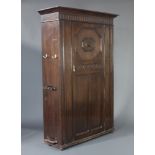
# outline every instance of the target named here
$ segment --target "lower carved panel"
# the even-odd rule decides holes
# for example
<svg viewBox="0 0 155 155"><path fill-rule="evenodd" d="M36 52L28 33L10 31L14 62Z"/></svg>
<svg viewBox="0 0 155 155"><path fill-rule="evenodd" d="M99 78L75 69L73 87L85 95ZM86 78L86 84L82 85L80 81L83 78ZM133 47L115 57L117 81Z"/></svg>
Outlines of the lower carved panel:
<svg viewBox="0 0 155 155"><path fill-rule="evenodd" d="M103 69L103 65L99 64L90 64L86 65L78 65L76 68L77 71L82 72L91 71L95 71Z"/></svg>

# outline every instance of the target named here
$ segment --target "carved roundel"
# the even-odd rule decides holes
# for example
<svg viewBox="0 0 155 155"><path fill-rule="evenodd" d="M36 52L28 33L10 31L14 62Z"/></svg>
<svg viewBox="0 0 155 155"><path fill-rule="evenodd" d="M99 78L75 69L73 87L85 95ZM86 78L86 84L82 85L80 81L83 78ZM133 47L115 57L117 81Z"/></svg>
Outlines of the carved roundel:
<svg viewBox="0 0 155 155"><path fill-rule="evenodd" d="M81 60L92 60L98 55L101 50L102 52L102 38L99 34L95 28L88 28L82 27L76 35L76 39L77 53L80 57Z"/></svg>
<svg viewBox="0 0 155 155"><path fill-rule="evenodd" d="M81 46L85 52L90 52L94 50L95 48L95 40L94 39L90 37L90 38L87 37L83 39L81 43Z"/></svg>

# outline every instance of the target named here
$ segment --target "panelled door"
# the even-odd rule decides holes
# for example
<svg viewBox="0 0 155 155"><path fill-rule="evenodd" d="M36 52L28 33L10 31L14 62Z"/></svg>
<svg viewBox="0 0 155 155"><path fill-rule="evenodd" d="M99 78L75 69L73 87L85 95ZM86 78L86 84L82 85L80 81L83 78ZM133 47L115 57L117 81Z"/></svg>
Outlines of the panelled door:
<svg viewBox="0 0 155 155"><path fill-rule="evenodd" d="M98 132L104 130L104 68L103 70L104 64L104 26L99 24L91 24L87 23L73 22L72 25L72 55L73 61L72 59L73 81L73 121L73 131L75 139L78 139Z"/></svg>

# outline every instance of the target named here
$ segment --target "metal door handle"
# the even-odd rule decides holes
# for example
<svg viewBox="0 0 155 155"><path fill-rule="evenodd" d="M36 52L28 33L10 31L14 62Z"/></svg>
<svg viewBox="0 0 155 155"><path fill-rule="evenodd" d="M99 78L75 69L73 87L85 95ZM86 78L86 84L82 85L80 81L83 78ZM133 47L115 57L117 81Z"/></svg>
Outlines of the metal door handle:
<svg viewBox="0 0 155 155"><path fill-rule="evenodd" d="M52 86L47 86L47 89L51 91L56 91L57 90L56 87Z"/></svg>
<svg viewBox="0 0 155 155"><path fill-rule="evenodd" d="M43 59L46 59L48 57L47 53L41 57L45 58Z"/></svg>
<svg viewBox="0 0 155 155"><path fill-rule="evenodd" d="M57 59L59 57L55 54L50 58L55 59Z"/></svg>
<svg viewBox="0 0 155 155"><path fill-rule="evenodd" d="M58 57L55 53L53 56L51 56L52 61L53 59L57 59ZM47 53L41 57L43 57L45 59L49 57L47 54Z"/></svg>

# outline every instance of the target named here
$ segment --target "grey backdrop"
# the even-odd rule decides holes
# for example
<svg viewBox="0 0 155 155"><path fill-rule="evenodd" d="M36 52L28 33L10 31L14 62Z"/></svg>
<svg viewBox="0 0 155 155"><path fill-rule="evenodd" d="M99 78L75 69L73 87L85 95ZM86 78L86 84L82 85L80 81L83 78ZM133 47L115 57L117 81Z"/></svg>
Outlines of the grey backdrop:
<svg viewBox="0 0 155 155"><path fill-rule="evenodd" d="M133 0L50 0L22 0L22 16L21 20L22 32L21 48L22 70L22 88L21 92L22 100L22 118L21 116L22 124L22 154L26 155L37 154L41 155L45 154L65 154L69 155L84 154L95 154L95 150L97 154L102 154L104 151L106 155L118 154L121 155L133 155L133 144L134 102L134 83L133 79L134 73L133 67L134 63L133 36L134 32L133 28L134 8ZM114 31L114 99L115 109L114 113L115 119L115 132L112 134L104 136L77 146L71 148L62 152L42 144L43 138L42 130L43 126L42 101L42 84L41 61L41 32L40 15L36 11L47 7L60 6L74 7L79 8L107 12L119 14L120 16L115 19L114 26L115 24Z"/></svg>

